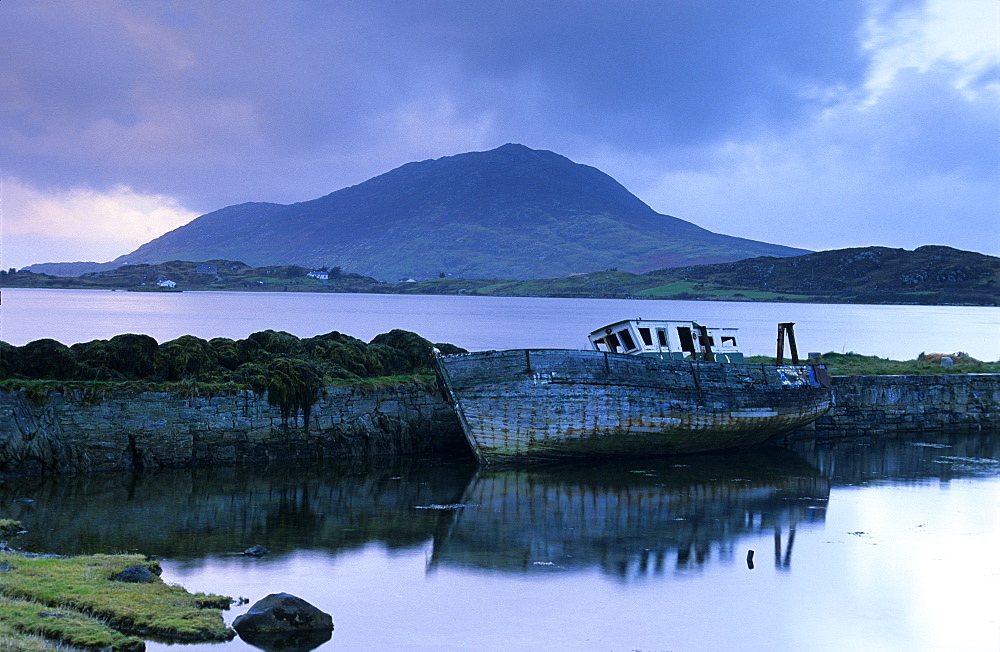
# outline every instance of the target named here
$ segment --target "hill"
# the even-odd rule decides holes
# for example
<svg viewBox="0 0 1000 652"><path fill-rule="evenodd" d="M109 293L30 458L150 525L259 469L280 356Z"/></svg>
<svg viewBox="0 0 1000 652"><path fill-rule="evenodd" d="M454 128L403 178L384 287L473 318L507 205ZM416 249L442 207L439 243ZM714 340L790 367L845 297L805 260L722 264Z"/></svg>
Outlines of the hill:
<svg viewBox="0 0 1000 652"><path fill-rule="evenodd" d="M211 260L205 262L173 261L156 264L141 263L121 265L113 269L88 272L76 277L22 270L12 274L6 271L0 271L0 287L21 287L77 289L119 289L141 291L223 290L362 292L371 292L373 287L380 285L376 279L352 273L342 273L340 268L312 270L297 265L253 267L239 261ZM326 277L321 279L308 274L312 271L324 271ZM161 286L159 282L169 282L173 284Z"/></svg>
<svg viewBox="0 0 1000 652"><path fill-rule="evenodd" d="M474 289L474 293L539 296L689 299L694 300L787 301L837 303L997 305L1000 301L1000 258L943 246L927 245L913 251L882 247L852 248L819 252L788 258L760 257L729 263L669 268L638 275L624 272L607 272L578 275L557 279L494 282ZM417 292L440 281L427 281L409 290Z"/></svg>
<svg viewBox="0 0 1000 652"><path fill-rule="evenodd" d="M290 205L250 203L227 207L200 217L114 261L118 263L157 263L173 260L241 260L251 265L328 265L384 280L434 278L442 272L455 277L524 279L550 277L615 268L638 273L670 266L726 262L762 255L783 256L802 254L804 250L717 234L680 219L657 213L605 173L549 152L510 143L496 149L410 163L362 183L313 200Z"/></svg>
<svg viewBox="0 0 1000 652"><path fill-rule="evenodd" d="M27 266L21 269L32 272L42 274L65 277L75 277L94 272L113 270L120 266L120 263L110 262L101 263L90 261L79 261L75 262L60 262L38 263Z"/></svg>
<svg viewBox="0 0 1000 652"><path fill-rule="evenodd" d="M845 301L853 303L888 303L899 302L938 304L961 303L995 305L1000 297L1000 258L939 245L926 245L912 251L882 247L852 248L819 252L792 258L761 257L732 263L659 270L648 277L661 277L670 283L685 282L700 285L702 289L726 288L760 292L824 297L828 300ZM641 294L654 297L663 286L645 289Z"/></svg>
<svg viewBox="0 0 1000 652"><path fill-rule="evenodd" d="M931 244L911 251L881 247L854 248L819 252L790 258L761 257L730 263L669 268L642 274L613 270L546 279L517 280L499 279L436 278L417 282L388 283L354 273L342 273L339 268L329 269L325 279L307 275L309 269L294 265L254 268L239 262L216 260L200 263L173 261L161 264L126 265L111 271L89 273L75 279L23 271L12 274L0 271L0 287L158 289L158 280L173 280L178 289L343 292L604 298L632 298L839 303L1000 305L1000 258Z"/></svg>

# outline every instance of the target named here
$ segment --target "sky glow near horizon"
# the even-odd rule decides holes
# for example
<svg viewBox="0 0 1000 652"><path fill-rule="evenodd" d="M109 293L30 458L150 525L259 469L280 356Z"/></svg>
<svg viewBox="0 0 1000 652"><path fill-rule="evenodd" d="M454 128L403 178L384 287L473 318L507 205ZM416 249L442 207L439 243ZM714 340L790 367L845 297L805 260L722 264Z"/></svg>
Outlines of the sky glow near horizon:
<svg viewBox="0 0 1000 652"><path fill-rule="evenodd" d="M607 172L658 212L676 216L717 232L811 249L877 245L908 248L934 243L1000 255L1000 3L994 0L848 0L832 4L776 0L748 3L635 0L631 2L537 1L317 2L204 2L9 0L0 4L0 264L4 269L49 261L110 260L204 213L245 201L289 203L313 199L414 161L517 143L554 151Z"/></svg>

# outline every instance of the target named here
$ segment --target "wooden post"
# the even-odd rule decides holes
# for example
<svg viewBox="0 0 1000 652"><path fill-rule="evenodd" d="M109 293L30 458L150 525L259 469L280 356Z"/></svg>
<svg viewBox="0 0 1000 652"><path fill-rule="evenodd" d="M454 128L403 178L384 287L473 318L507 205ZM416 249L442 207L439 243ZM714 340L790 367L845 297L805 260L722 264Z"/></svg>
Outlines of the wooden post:
<svg viewBox="0 0 1000 652"><path fill-rule="evenodd" d="M712 349L712 343L706 327L698 325L698 341L704 348L703 360L707 361L715 361L714 353Z"/></svg>
<svg viewBox="0 0 1000 652"><path fill-rule="evenodd" d="M794 334L794 323L790 322L778 323L778 332L777 347L776 364L780 365L783 364L784 344L785 336L787 335L792 362L792 364L799 364L799 359Z"/></svg>
<svg viewBox="0 0 1000 652"><path fill-rule="evenodd" d="M794 323L785 323L790 352L792 359L792 363L796 365L800 362L797 349L793 327L794 327Z"/></svg>

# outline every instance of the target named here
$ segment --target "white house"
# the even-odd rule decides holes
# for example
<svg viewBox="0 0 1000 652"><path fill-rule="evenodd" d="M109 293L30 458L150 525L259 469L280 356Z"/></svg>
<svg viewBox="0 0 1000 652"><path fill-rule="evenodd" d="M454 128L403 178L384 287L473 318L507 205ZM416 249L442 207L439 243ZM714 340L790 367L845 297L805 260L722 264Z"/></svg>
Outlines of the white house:
<svg viewBox="0 0 1000 652"><path fill-rule="evenodd" d="M328 272L316 270L308 272L306 276L314 278L318 280L328 280L329 276Z"/></svg>
<svg viewBox="0 0 1000 652"><path fill-rule="evenodd" d="M172 288L176 287L176 282L168 279L157 281L157 285L160 287Z"/></svg>

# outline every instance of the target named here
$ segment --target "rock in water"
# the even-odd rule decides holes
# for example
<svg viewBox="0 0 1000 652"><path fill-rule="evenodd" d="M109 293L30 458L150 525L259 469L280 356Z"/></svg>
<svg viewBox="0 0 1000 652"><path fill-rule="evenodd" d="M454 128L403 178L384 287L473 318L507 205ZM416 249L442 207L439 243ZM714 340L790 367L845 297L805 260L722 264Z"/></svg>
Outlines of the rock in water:
<svg viewBox="0 0 1000 652"><path fill-rule="evenodd" d="M287 593L270 594L252 605L247 613L236 618L232 627L245 639L247 635L313 631L332 631L334 627L332 617L302 599Z"/></svg>
<svg viewBox="0 0 1000 652"><path fill-rule="evenodd" d="M136 565L127 568L112 577L112 581L131 583L151 583L157 580L157 576L147 568L143 566Z"/></svg>
<svg viewBox="0 0 1000 652"><path fill-rule="evenodd" d="M245 550L243 554L247 556L251 556L258 557L263 556L270 553L270 551L264 547L258 544L251 547Z"/></svg>

